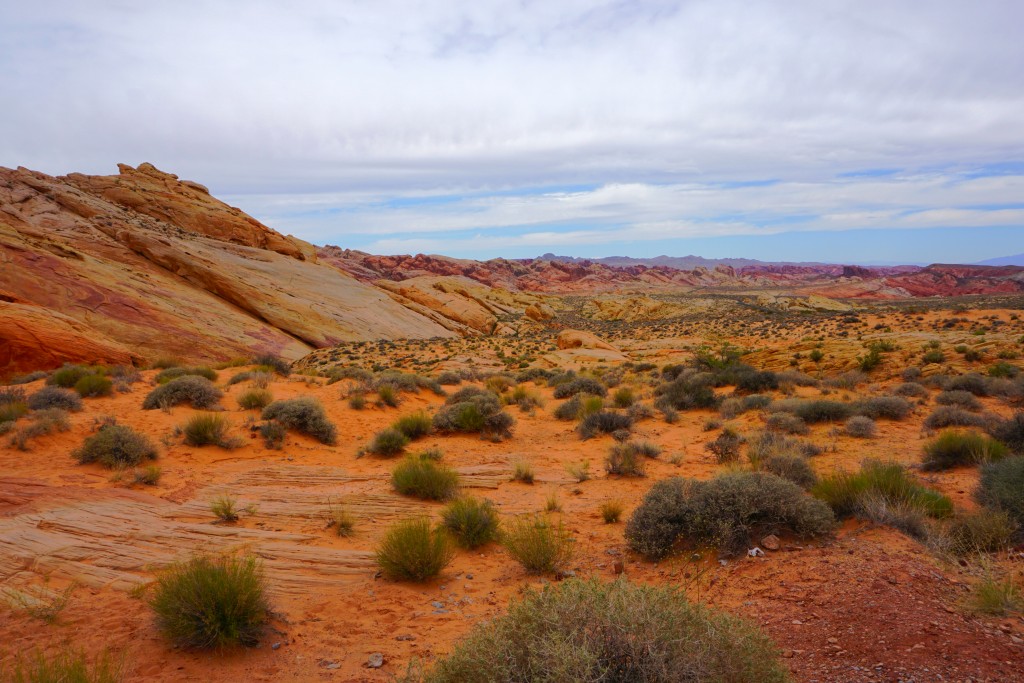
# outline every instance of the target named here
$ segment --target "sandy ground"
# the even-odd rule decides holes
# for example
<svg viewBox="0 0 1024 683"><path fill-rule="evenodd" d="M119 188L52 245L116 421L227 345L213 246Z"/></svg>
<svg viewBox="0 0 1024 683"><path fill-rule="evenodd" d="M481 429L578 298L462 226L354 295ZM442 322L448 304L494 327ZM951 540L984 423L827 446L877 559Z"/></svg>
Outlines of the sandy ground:
<svg viewBox="0 0 1024 683"><path fill-rule="evenodd" d="M528 575L496 545L460 553L439 579L423 585L393 583L378 577L371 554L389 523L420 513L437 517L442 505L405 498L392 491L388 477L397 460L356 455L375 433L404 413L435 410L444 400L427 392L404 394L400 407L353 410L343 398L344 386L296 376L272 382L273 397L317 396L341 434L334 447L291 432L283 450L269 450L244 427L250 413L236 408L235 395L249 387L244 383L228 388L222 402L245 446L235 450L187 447L170 434L195 411L181 406L167 412L139 410L153 373L147 372L131 393L86 400L86 410L72 415L72 431L34 440L28 452L0 447L0 583L10 596L52 594L73 585L70 602L51 625L17 607L0 608L0 659L67 642L92 654L107 648L125 657L132 681L246 680L267 681L381 681L398 674L414 659L428 661L444 652L474 624L499 614L523 589L549 580ZM895 531L849 521L832 540L807 544L784 538L781 551L719 563L709 552L696 562L686 556L649 564L627 553L621 524L604 525L597 509L602 502L618 498L626 503L625 519L654 480L672 476L708 478L721 469L703 447L717 433L702 431L713 411L687 412L673 426L655 418L638 423L634 435L662 446L662 456L648 462L647 478L628 479L605 476L602 463L612 440L607 436L580 442L571 424L553 419L551 389L537 388L547 404L530 415L511 408L517 420L514 437L498 444L471 437L428 436L411 448L440 447L446 463L462 472L465 492L493 500L504 516L542 510L553 491L563 505L559 515L577 540L576 575L612 579L615 560L623 560L631 581L680 584L695 598L755 620L775 639L798 681L1012 681L1024 679L1024 621L970 616L961 605L971 579L965 568L944 562ZM264 560L275 611L274 627L257 649L198 654L169 647L157 631L149 608L132 589L170 562L195 552L252 551ZM77 466L71 455L103 415L141 430L160 446L163 476L156 487L128 486L97 465ZM820 474L854 468L866 456L918 463L925 436L919 426L931 403L903 422L880 421L877 439L856 440L815 425L809 439L828 448L811 462ZM967 469L927 476L927 481L969 508L977 472ZM233 525L215 524L208 502L224 492L257 509ZM358 517L355 536L341 539L325 526L328 507L340 501ZM516 460L530 461L538 476L533 486L508 480ZM577 484L565 466L589 460L592 479ZM748 413L731 422L747 433L762 425L759 414ZM384 654L382 669L366 667L370 654ZM1008 408L988 398L986 408L1006 414ZM221 384L236 371L221 370Z"/></svg>

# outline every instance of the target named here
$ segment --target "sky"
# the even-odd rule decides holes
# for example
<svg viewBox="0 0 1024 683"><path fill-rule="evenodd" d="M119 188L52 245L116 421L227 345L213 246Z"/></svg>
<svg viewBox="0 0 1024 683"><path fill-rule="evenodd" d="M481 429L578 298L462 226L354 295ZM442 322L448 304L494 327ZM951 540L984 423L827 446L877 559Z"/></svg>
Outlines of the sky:
<svg viewBox="0 0 1024 683"><path fill-rule="evenodd" d="M0 166L24 166L48 173L114 173L117 163L148 163L198 182L275 229L315 242L379 253L438 253L467 258L532 257L547 252L584 257L682 255L855 263L971 262L1024 251L1024 1L1017 0L610 0L435 0L261 1L177 2L0 0Z"/></svg>

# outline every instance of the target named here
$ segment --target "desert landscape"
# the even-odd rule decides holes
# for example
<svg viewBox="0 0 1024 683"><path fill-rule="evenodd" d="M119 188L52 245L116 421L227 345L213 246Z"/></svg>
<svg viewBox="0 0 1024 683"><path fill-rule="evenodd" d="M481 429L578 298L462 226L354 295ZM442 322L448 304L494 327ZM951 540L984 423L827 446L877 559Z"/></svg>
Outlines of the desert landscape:
<svg viewBox="0 0 1024 683"><path fill-rule="evenodd" d="M0 387L0 567L2 663L9 676L68 655L111 675L80 680L505 680L472 659L486 628L525 600L556 591L674 589L689 604L741 619L670 680L925 681L1014 681L1024 676L1020 535L1024 452L1024 268L1011 266L848 267L615 265L554 259L477 261L427 256L380 257L283 236L192 183L144 164L112 176L53 177L25 169L1 170ZM249 629L183 636L167 615L167 581L195 563L257 574L266 590ZM618 680L653 680L623 660ZM535 680L595 680L568 670ZM539 651L536 666L557 656Z"/></svg>

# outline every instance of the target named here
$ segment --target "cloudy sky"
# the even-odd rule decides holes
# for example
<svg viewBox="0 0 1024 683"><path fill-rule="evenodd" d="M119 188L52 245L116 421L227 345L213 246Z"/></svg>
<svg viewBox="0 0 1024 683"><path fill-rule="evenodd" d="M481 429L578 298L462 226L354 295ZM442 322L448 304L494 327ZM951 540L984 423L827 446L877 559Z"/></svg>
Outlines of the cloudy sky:
<svg viewBox="0 0 1024 683"><path fill-rule="evenodd" d="M0 0L0 164L52 172L116 173L115 164L148 162L198 182L277 229L311 240L381 253L441 253L474 258L535 256L545 252L583 256L659 254L872 263L954 261L967 262L1024 251L1024 6L1020 0L631 0L452 1L362 0L287 3L252 0L192 2Z"/></svg>

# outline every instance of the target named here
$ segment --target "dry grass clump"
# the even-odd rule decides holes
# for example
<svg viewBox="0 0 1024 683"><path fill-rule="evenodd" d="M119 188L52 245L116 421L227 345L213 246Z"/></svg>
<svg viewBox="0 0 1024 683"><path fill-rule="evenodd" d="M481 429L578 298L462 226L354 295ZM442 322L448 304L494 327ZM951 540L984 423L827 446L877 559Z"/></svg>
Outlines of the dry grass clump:
<svg viewBox="0 0 1024 683"><path fill-rule="evenodd" d="M987 422L985 418L956 406L947 405L936 408L924 421L924 426L929 429L939 429L949 427L977 427L982 428L986 426Z"/></svg>
<svg viewBox="0 0 1024 683"><path fill-rule="evenodd" d="M1016 455L1024 455L1024 412L1018 411L1010 418L998 420L989 426L989 433L996 439L1005 445Z"/></svg>
<svg viewBox="0 0 1024 683"><path fill-rule="evenodd" d="M863 399L855 402L853 408L857 415L874 419L880 419L901 420L907 417L912 411L913 407L905 398L894 396L877 396Z"/></svg>
<svg viewBox="0 0 1024 683"><path fill-rule="evenodd" d="M844 426L844 430L847 435L856 438L870 439L875 437L877 430L876 423L872 418L861 415L855 415L846 420Z"/></svg>
<svg viewBox="0 0 1024 683"><path fill-rule="evenodd" d="M941 405L957 406L957 407L972 411L979 411L982 407L975 395L969 392L960 390L953 390L951 391L944 391L937 395L935 401Z"/></svg>
<svg viewBox="0 0 1024 683"><path fill-rule="evenodd" d="M203 377L212 382L218 381L218 374L214 370L208 367L190 367L176 366L176 367L164 369L154 377L154 381L158 384L165 384L176 378L187 376L198 376Z"/></svg>
<svg viewBox="0 0 1024 683"><path fill-rule="evenodd" d="M253 556L226 556L214 558L201 556L173 566L158 578L148 602L156 615L157 625L161 632L178 646L193 648L222 648L234 645L256 646L268 622L269 607L261 563Z"/></svg>
<svg viewBox="0 0 1024 683"><path fill-rule="evenodd" d="M570 534L560 521L555 523L545 516L523 515L505 523L501 538L502 543L509 555L518 562L530 573L539 574L556 572L564 570L574 555L574 541Z"/></svg>
<svg viewBox="0 0 1024 683"><path fill-rule="evenodd" d="M261 354L253 358L253 364L262 368L268 369L281 376L286 377L290 375L291 371L291 365L286 361L272 354Z"/></svg>
<svg viewBox="0 0 1024 683"><path fill-rule="evenodd" d="M261 418L265 420L273 420L287 427L308 435L327 445L335 445L337 438L337 430L334 424L328 419L323 407L318 400L312 397L300 397L292 399L274 401L262 410Z"/></svg>
<svg viewBox="0 0 1024 683"><path fill-rule="evenodd" d="M609 500L600 504L599 511L605 524L611 524L619 522L625 507L621 500Z"/></svg>
<svg viewBox="0 0 1024 683"><path fill-rule="evenodd" d="M455 553L447 534L433 528L428 518L418 518L398 522L388 530L376 551L376 561L384 575L393 580L424 582L438 575L454 558Z"/></svg>
<svg viewBox="0 0 1024 683"><path fill-rule="evenodd" d="M556 386L553 394L555 399L566 399L581 393L603 397L607 396L608 391L604 384L597 380L590 378L580 377Z"/></svg>
<svg viewBox="0 0 1024 683"><path fill-rule="evenodd" d="M105 372L104 368L68 364L54 371L47 379L46 385L56 386L69 389L74 388L77 382L84 377Z"/></svg>
<svg viewBox="0 0 1024 683"><path fill-rule="evenodd" d="M612 445L605 462L606 471L610 474L620 476L644 477L646 472L646 466L644 460L645 455L641 448L636 443L617 443Z"/></svg>
<svg viewBox="0 0 1024 683"><path fill-rule="evenodd" d="M741 446L746 440L729 427L723 429L717 437L712 441L705 444L705 449L714 455L720 464L732 463L739 460Z"/></svg>
<svg viewBox="0 0 1024 683"><path fill-rule="evenodd" d="M819 479L805 457L798 455L779 454L769 456L763 460L761 468L765 471L792 482L806 490L811 489Z"/></svg>
<svg viewBox="0 0 1024 683"><path fill-rule="evenodd" d="M855 412L852 404L826 399L786 399L771 404L768 409L773 412L784 412L794 414L808 424L814 424L824 422L840 422L845 420Z"/></svg>
<svg viewBox="0 0 1024 683"><path fill-rule="evenodd" d="M423 437L427 435L431 432L433 427L431 417L423 411L403 416L402 416L391 425L392 429L398 431L410 440L415 440Z"/></svg>
<svg viewBox="0 0 1024 683"><path fill-rule="evenodd" d="M33 410L43 410L53 408L58 408L73 412L82 410L83 404L77 392L55 386L45 386L27 398L27 406Z"/></svg>
<svg viewBox="0 0 1024 683"><path fill-rule="evenodd" d="M974 512L958 514L949 520L947 524L931 537L932 544L940 550L958 557L966 557L1001 551L1010 546L1019 528L1018 524L1006 512L982 508Z"/></svg>
<svg viewBox="0 0 1024 683"><path fill-rule="evenodd" d="M146 460L156 459L157 453L155 446L143 435L124 425L111 424L104 426L95 434L87 438L81 447L72 454L80 464L98 462L106 467L114 469L137 466Z"/></svg>
<svg viewBox="0 0 1024 683"><path fill-rule="evenodd" d="M142 409L149 410L163 408L186 403L197 409L207 409L213 407L223 396L222 392L206 378L194 375L188 375L171 380L167 383L157 387L148 394L143 402Z"/></svg>
<svg viewBox="0 0 1024 683"><path fill-rule="evenodd" d="M391 479L394 489L400 493L428 500L447 500L453 497L458 490L459 476L455 470L437 463L432 459L419 456L408 456L393 470Z"/></svg>
<svg viewBox="0 0 1024 683"><path fill-rule="evenodd" d="M720 475L709 481L697 481L680 478L672 478L656 483L648 492L628 522L625 535L630 548L651 559L659 559L671 553L678 541L685 539L689 544L713 546L728 554L740 553L747 548L753 536L759 534L789 532L802 537L814 537L829 533L835 524L833 514L825 504L809 496L796 484L774 475L760 472L731 472Z"/></svg>
<svg viewBox="0 0 1024 683"><path fill-rule="evenodd" d="M785 434L800 435L804 435L808 433L809 429L805 421L797 415L782 412L768 414L765 419L765 425L768 430Z"/></svg>
<svg viewBox="0 0 1024 683"><path fill-rule="evenodd" d="M32 439L60 432L66 432L70 430L70 423L67 412L60 408L49 408L33 412L30 424L19 429L13 433L10 441L11 445L23 451L29 450L28 442Z"/></svg>
<svg viewBox="0 0 1024 683"><path fill-rule="evenodd" d="M0 679L13 683L119 683L125 679L125 668L122 660L113 656L107 651L90 661L84 653L65 648L50 656L38 650L26 658L19 657L10 669L0 666Z"/></svg>
<svg viewBox="0 0 1024 683"><path fill-rule="evenodd" d="M253 388L243 392L236 399L238 404L242 409L249 410L253 410L257 409L261 410L273 402L273 396L269 390Z"/></svg>
<svg viewBox="0 0 1024 683"><path fill-rule="evenodd" d="M522 460L518 460L513 465L513 473L511 479L514 481L519 481L523 483L530 484L534 484L535 474L532 466L529 462Z"/></svg>
<svg viewBox="0 0 1024 683"><path fill-rule="evenodd" d="M80 378L74 385L74 389L82 398L110 396L113 391L113 383L108 377L98 374L89 374Z"/></svg>
<svg viewBox="0 0 1024 683"><path fill-rule="evenodd" d="M482 501L472 497L463 497L452 502L442 510L442 524L451 534L459 546L468 549L475 549L497 539L499 534L499 520L497 511L491 501L486 500Z"/></svg>
<svg viewBox="0 0 1024 683"><path fill-rule="evenodd" d="M924 445L923 468L927 470L943 470L961 466L969 466L1003 459L1009 450L999 441L971 431L962 431L950 429L943 432Z"/></svg>
<svg viewBox="0 0 1024 683"><path fill-rule="evenodd" d="M385 457L390 457L401 453L409 443L409 438L404 434L393 427L389 427L377 433L367 449L371 453Z"/></svg>
<svg viewBox="0 0 1024 683"><path fill-rule="evenodd" d="M577 432L581 439L585 440L601 434L610 434L622 430L628 431L633 425L633 419L626 414L602 410L588 415L582 419L577 427Z"/></svg>
<svg viewBox="0 0 1024 683"><path fill-rule="evenodd" d="M791 679L773 644L757 627L745 621L690 602L678 588L636 585L623 580L607 583L571 579L538 591L530 590L502 616L475 627L446 657L439 659L424 680L434 683L451 683L467 681L644 681L652 683L723 681L734 683L783 683Z"/></svg>
<svg viewBox="0 0 1024 683"><path fill-rule="evenodd" d="M239 439L228 436L230 423L224 416L214 413L202 413L191 416L181 428L186 444L197 447L213 445L228 449L233 449L243 445Z"/></svg>
<svg viewBox="0 0 1024 683"><path fill-rule="evenodd" d="M1000 461L983 465L976 497L978 501L987 507L1005 512L1017 524L1024 527L1024 457L1017 456L1004 459Z"/></svg>

